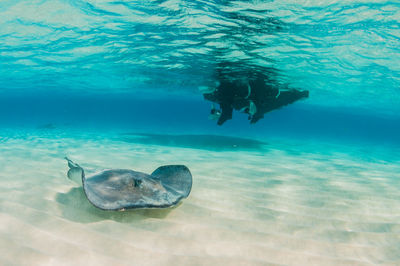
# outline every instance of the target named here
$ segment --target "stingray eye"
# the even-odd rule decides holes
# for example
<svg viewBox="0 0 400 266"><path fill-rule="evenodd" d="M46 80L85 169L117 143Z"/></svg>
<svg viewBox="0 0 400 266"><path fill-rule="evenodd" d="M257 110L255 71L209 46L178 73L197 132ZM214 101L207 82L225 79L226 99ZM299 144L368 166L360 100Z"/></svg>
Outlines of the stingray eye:
<svg viewBox="0 0 400 266"><path fill-rule="evenodd" d="M134 181L134 185L135 187L139 187L142 183L142 180L140 179L135 179Z"/></svg>

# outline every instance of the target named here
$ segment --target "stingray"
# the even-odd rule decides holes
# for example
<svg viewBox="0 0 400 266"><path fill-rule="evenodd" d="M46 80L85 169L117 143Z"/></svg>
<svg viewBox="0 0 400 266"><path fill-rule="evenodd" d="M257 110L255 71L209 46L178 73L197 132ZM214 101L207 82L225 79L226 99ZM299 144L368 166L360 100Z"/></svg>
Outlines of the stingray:
<svg viewBox="0 0 400 266"><path fill-rule="evenodd" d="M68 162L69 170L67 175L70 180L82 182L84 192L88 200L96 207L105 210L123 211L128 209L151 208L165 208L173 206L180 202L183 198L187 198L190 193L192 185L192 176L188 168L183 165L167 165L157 168L151 175L127 169L115 169L105 170L86 177L83 168L76 163L65 157Z"/></svg>

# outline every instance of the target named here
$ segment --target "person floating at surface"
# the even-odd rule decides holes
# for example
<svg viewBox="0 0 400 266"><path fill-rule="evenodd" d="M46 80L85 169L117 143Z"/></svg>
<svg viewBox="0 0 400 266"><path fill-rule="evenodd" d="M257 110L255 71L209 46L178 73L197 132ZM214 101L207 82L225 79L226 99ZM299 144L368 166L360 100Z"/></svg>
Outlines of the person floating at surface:
<svg viewBox="0 0 400 266"><path fill-rule="evenodd" d="M265 77L262 75L257 75L255 79L251 79L245 82L243 81L238 81L234 82L226 79L220 80L215 88L200 88L205 99L219 104L220 110L216 109L214 105L211 110L210 119L218 119L217 125L221 125L232 118L233 110L239 110L249 115L250 123L255 123L259 120L264 117L264 114L273 110L295 102L296 101L309 96L309 92L305 90L290 89L286 90L280 90L276 87L265 84Z"/></svg>

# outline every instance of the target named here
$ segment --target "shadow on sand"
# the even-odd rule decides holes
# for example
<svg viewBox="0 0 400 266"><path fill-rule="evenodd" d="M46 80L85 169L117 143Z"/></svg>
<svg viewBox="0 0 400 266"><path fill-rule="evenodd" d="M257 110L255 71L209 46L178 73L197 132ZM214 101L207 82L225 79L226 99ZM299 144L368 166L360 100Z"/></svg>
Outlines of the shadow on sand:
<svg viewBox="0 0 400 266"><path fill-rule="evenodd" d="M68 220L81 223L89 223L107 220L113 220L122 223L129 223L150 218L163 219L175 208L181 204L179 204L173 207L162 209L141 209L122 211L106 211L96 208L89 202L84 193L82 187L74 187L66 193L57 193L56 200L60 205L63 217Z"/></svg>
<svg viewBox="0 0 400 266"><path fill-rule="evenodd" d="M136 133L124 133L119 140L132 143L151 144L156 145L178 147L207 150L218 151L243 150L262 150L267 143L260 141L251 139L216 135L168 135L158 134Z"/></svg>

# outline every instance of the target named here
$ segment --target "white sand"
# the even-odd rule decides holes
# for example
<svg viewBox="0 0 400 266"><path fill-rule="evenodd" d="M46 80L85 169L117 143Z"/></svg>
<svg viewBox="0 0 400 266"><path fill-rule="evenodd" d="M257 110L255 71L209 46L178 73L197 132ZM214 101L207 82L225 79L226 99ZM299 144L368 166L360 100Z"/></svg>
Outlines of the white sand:
<svg viewBox="0 0 400 266"><path fill-rule="evenodd" d="M0 139L0 265L260 265L277 264L300 265L335 265L400 264L400 163L393 158L400 158L398 150L390 147L351 147L313 142L283 141L269 145L265 151L215 151L136 144L95 136L67 137L59 135L18 135L14 133ZM81 189L66 179L67 164L62 158L66 155L88 169L129 168L149 173L162 164L186 164L190 169L195 179L191 195L176 208L165 210L141 210L126 212L104 212L93 207L86 199Z"/></svg>

